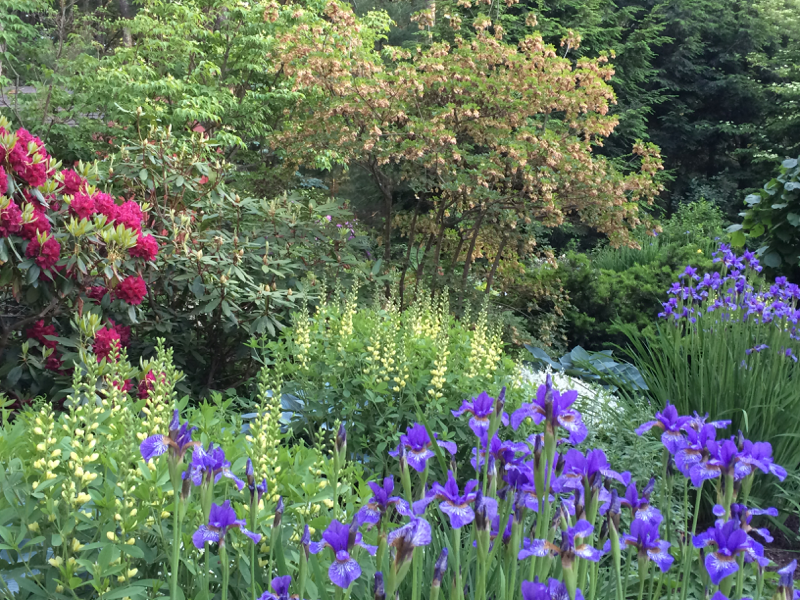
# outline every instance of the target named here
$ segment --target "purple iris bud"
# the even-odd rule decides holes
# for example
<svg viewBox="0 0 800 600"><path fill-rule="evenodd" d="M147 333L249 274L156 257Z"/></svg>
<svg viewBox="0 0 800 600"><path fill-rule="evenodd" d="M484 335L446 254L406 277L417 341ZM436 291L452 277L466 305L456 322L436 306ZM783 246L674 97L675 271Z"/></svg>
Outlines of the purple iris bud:
<svg viewBox="0 0 800 600"><path fill-rule="evenodd" d="M433 586L438 587L440 586L445 572L447 568L448 558L448 548L443 548L434 566L433 582Z"/></svg>
<svg viewBox="0 0 800 600"><path fill-rule="evenodd" d="M793 560L792 562L778 571L779 579L777 595L781 600L795 600L800 596L800 592L794 590L794 576L797 566L797 561Z"/></svg>
<svg viewBox="0 0 800 600"><path fill-rule="evenodd" d="M346 430L344 423L340 423L340 425L335 439L334 446L335 451L341 456L346 450L347 435Z"/></svg>
<svg viewBox="0 0 800 600"><path fill-rule="evenodd" d="M407 429L407 433L400 436L400 443L394 451L390 451L389 455L395 457L399 457L401 448L405 449L405 455L408 465L418 472L424 472L429 459L435 456L431 448L433 444L431 441L426 429L423 425L417 423ZM457 448L455 443L443 441L436 439L436 443L452 455L456 454Z"/></svg>
<svg viewBox="0 0 800 600"><path fill-rule="evenodd" d="M374 600L385 600L386 597L383 576L382 572L376 572L375 575L373 587L373 592Z"/></svg>
<svg viewBox="0 0 800 600"><path fill-rule="evenodd" d="M353 546L359 546L366 549L371 555L375 555L377 547L363 543L361 534L357 531L351 537L351 527L334 519L323 533L321 542L309 542L309 551L313 554L317 554L327 547L331 549L335 558L328 571L331 582L342 589L347 589L361 574L361 569L359 565L350 555Z"/></svg>
<svg viewBox="0 0 800 600"><path fill-rule="evenodd" d="M570 433L570 443L579 444L585 439L588 433L579 412L571 408L578 395L577 390L572 390L561 393L553 388L551 375L548 373L545 384L538 388L537 394L532 403L525 403L511 416L511 425L515 431L525 419L529 417L538 425L545 421L545 427L547 432L555 436L556 427L560 426Z"/></svg>
<svg viewBox="0 0 800 600"><path fill-rule="evenodd" d="M235 510L231 507L230 500L226 500L222 505L212 504L209 516L208 524L200 526L193 535L192 540L196 548L203 549L206 542L224 544L226 534L228 529L235 527L238 528L256 544L261 540L261 535L256 533L251 532L245 528L246 522L242 519L237 519Z"/></svg>
<svg viewBox="0 0 800 600"><path fill-rule="evenodd" d="M461 407L457 410L451 410L453 417L459 417L468 413L472 415L469 422L469 425L474 434L480 439L487 439L489 430L491 419L495 411L494 405L495 399L491 397L485 391L476 397L473 397L471 401L463 400ZM509 422L508 414L501 409L499 413L502 424L507 426ZM504 392L502 396L504 399Z"/></svg>
<svg viewBox="0 0 800 600"><path fill-rule="evenodd" d="M274 518L272 526L274 530L275 529L280 527L283 513L284 513L285 507L284 501L282 496L279 496L279 498L275 508Z"/></svg>
<svg viewBox="0 0 800 600"><path fill-rule="evenodd" d="M560 555L562 567L568 569L572 567L575 555L593 562L598 562L603 552L581 542L576 543L576 539L586 538L592 535L593 527L588 521L582 519L577 521L575 525L562 532L561 546L557 546L550 541L538 539L528 540L523 540L523 548L519 551L518 559L523 560L531 556L544 557L550 555Z"/></svg>
<svg viewBox="0 0 800 600"><path fill-rule="evenodd" d="M755 528L751 526L752 517L763 515L777 517L779 513L776 508L772 507L765 509L749 508L741 504L732 504L730 510L731 518L738 521L741 528L747 533L756 532L768 543L774 541L768 529L764 528ZM719 517L725 517L726 513L724 506L716 504L713 509L713 513ZM725 521L718 521L722 525Z"/></svg>
<svg viewBox="0 0 800 600"><path fill-rule="evenodd" d="M523 600L569 600L570 597L565 584L557 579L550 578L548 584L540 583L537 576L533 582L527 580L522 582L521 587L522 596ZM576 593L575 600L583 600L583 595L580 589L576 589Z"/></svg>
<svg viewBox="0 0 800 600"><path fill-rule="evenodd" d="M738 571L737 557L743 553L746 562L757 562L762 566L766 566L770 561L763 556L763 546L748 536L746 532L740 528L738 521L732 519L724 523L717 522L715 526L696 536L692 540L695 547L700 548L710 548L705 557L705 566L713 585L719 585L722 580Z"/></svg>
<svg viewBox="0 0 800 600"><path fill-rule="evenodd" d="M659 568L662 572L668 571L675 559L669 554L670 543L659 539L659 523L652 521L646 521L639 519L635 519L631 524L630 534L622 534L621 541L626 545L636 548L640 557L646 558L656 563Z"/></svg>
<svg viewBox="0 0 800 600"><path fill-rule="evenodd" d="M208 448L204 449L202 446L198 446L193 453L191 465L187 473L192 482L195 486L208 485L212 483L217 483L223 476L233 480L239 492L245 487L245 483L231 472L230 468L231 464L225 457L224 449L209 442Z"/></svg>
<svg viewBox="0 0 800 600"><path fill-rule="evenodd" d="M426 505L436 499L441 500L439 507L442 512L448 515L451 527L458 529L471 523L475 518L475 514L471 505L476 499L476 495L473 491L478 485L477 480L471 480L466 483L463 496L460 492L452 471L448 471L448 480L444 486L435 482L423 501Z"/></svg>
<svg viewBox="0 0 800 600"><path fill-rule="evenodd" d="M267 493L268 489L267 482L266 478L263 478L261 483L256 486L257 500L260 502L263 496Z"/></svg>
<svg viewBox="0 0 800 600"><path fill-rule="evenodd" d="M691 420L689 416L680 416L675 406L668 402L664 410L656 413L656 420L650 421L643 424L635 430L636 434L640 436L654 427L661 429L663 432L661 439L663 444L667 449L673 455L684 445L685 441L682 431Z"/></svg>
<svg viewBox="0 0 800 600"><path fill-rule="evenodd" d="M252 495L255 493L255 483L254 468L252 462L250 458L247 459L245 472L247 483Z"/></svg>
<svg viewBox="0 0 800 600"><path fill-rule="evenodd" d="M306 555L306 558L308 558L309 552L309 547L311 542L310 535L310 529L307 523L304 527L303 533L300 539L300 543Z"/></svg>
<svg viewBox="0 0 800 600"><path fill-rule="evenodd" d="M772 456L772 445L768 442L754 442L744 439L739 457L739 464L750 469L745 475L745 468L739 468L739 473L745 476L753 472L756 467L765 473L773 474L782 482L787 476L786 470L781 466L774 463Z"/></svg>
<svg viewBox="0 0 800 600"><path fill-rule="evenodd" d="M392 496L394 489L394 484L393 477L385 477L382 485L372 482L368 482L368 485L374 494L359 511L359 519L365 523L376 524L380 522L390 505L394 505L402 499L396 496Z"/></svg>
<svg viewBox="0 0 800 600"><path fill-rule="evenodd" d="M169 435L157 434L153 435L145 439L140 445L140 452L143 458L146 462L169 451L171 459L178 463L182 461L185 453L191 448L200 444L191 440L192 433L198 428L195 427L189 428L188 422L181 424L179 420L179 413L177 409L173 413L173 417L169 427Z"/></svg>
<svg viewBox="0 0 800 600"><path fill-rule="evenodd" d="M289 600L289 590L292 577L288 575L286 576L276 577L272 579L271 586L274 593L266 592L260 596L259 600Z"/></svg>
<svg viewBox="0 0 800 600"><path fill-rule="evenodd" d="M612 470L604 452L599 449L591 450L585 455L576 449L569 449L564 456L564 464L563 473L558 479L556 485L557 489L582 489L586 483L591 485L596 479L609 478L627 485L630 481L630 473L620 474Z"/></svg>

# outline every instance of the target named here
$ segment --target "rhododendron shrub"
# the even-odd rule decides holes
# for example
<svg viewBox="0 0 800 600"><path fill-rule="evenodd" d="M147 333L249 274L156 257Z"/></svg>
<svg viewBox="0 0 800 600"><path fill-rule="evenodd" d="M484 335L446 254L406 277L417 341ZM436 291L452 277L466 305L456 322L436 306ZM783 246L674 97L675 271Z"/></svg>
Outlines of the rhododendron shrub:
<svg viewBox="0 0 800 600"><path fill-rule="evenodd" d="M145 227L147 209L132 199L117 199L102 191L96 169L81 163L73 169L62 169L60 163L50 156L41 140L26 129L12 131L7 121L0 117L0 301L3 305L0 320L0 353L2 364L3 387L19 400L65 387L72 369L83 362L79 350L93 347L99 361L130 342L130 325L138 322L137 312L148 294L146 279L158 252L158 243Z"/></svg>

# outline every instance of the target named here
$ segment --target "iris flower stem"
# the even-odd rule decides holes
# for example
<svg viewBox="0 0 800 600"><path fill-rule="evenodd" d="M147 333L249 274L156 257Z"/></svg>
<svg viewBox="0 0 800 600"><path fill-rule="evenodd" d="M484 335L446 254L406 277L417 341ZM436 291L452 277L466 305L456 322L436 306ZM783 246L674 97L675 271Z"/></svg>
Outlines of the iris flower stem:
<svg viewBox="0 0 800 600"><path fill-rule="evenodd" d="M610 524L609 529L609 534L611 542L611 549L616 579L617 595L617 600L624 600L625 593L624 593L622 584L621 565L621 551L619 541L619 534L616 528L613 524Z"/></svg>
<svg viewBox="0 0 800 600"><path fill-rule="evenodd" d="M652 575L650 575L649 579L648 594L648 598L652 599L654 585L656 577L655 569L654 568ZM648 565L648 570L649 568L649 563Z"/></svg>
<svg viewBox="0 0 800 600"><path fill-rule="evenodd" d="M598 580L599 565L599 561L591 564L591 576L589 590L589 595L587 600L595 600Z"/></svg>
<svg viewBox="0 0 800 600"><path fill-rule="evenodd" d="M726 513L726 519L730 518L731 513L730 511L733 499L734 485L734 478L732 474L726 474L724 477L725 490L724 495L724 506Z"/></svg>
<svg viewBox="0 0 800 600"><path fill-rule="evenodd" d="M650 594L650 600L659 600L661 591L663 584L664 578L665 576L663 571L659 576L658 584L656 588L655 595Z"/></svg>
<svg viewBox="0 0 800 600"><path fill-rule="evenodd" d="M742 552L737 559L739 567L737 574L736 586L735 591L734 600L740 600L742 596L744 581L744 555Z"/></svg>
<svg viewBox="0 0 800 600"><path fill-rule="evenodd" d="M414 548L412 558L412 600L419 600L421 589L420 583L421 571L421 563L422 559L421 548Z"/></svg>
<svg viewBox="0 0 800 600"><path fill-rule="evenodd" d="M455 580L455 585L456 587L454 600L463 600L463 588L460 555L461 540L460 538L461 532L460 528L456 529L453 529L453 550L454 558Z"/></svg>
<svg viewBox="0 0 800 600"><path fill-rule="evenodd" d="M683 576L681 595L681 600L686 600L688 592L691 564L693 560L694 548L693 539L696 533L698 519L702 497L703 481L701 481L701 485L697 488L697 495L695 501L692 529L690 538L687 544L686 556L682 570Z"/></svg>
<svg viewBox="0 0 800 600"><path fill-rule="evenodd" d="M638 593L637 600L642 600L645 586L645 583L648 578L649 572L649 561L645 558L640 557L639 562L639 589Z"/></svg>
<svg viewBox="0 0 800 600"><path fill-rule="evenodd" d="M256 545L257 544L253 543L250 546L250 550L251 600L256 600L257 596L255 555ZM249 524L250 531L255 532L256 530L257 505L258 503L256 494L251 494L251 498L249 516ZM300 596L302 599L302 590Z"/></svg>
<svg viewBox="0 0 800 600"><path fill-rule="evenodd" d="M170 463L170 471L173 488L174 503L173 516L173 529L172 552L170 588L170 599L177 599L178 595L181 534L181 493L180 474L178 473L177 466Z"/></svg>
<svg viewBox="0 0 800 600"><path fill-rule="evenodd" d="M584 486L584 496L587 500L586 514L586 518L594 529L598 510L598 498L587 483ZM579 564L578 579L578 586L581 590L584 588L590 560L581 560ZM594 540L594 534L593 532L586 542L592 544Z"/></svg>
<svg viewBox="0 0 800 600"><path fill-rule="evenodd" d="M623 578L624 582L624 594L626 594L628 589L630 573L632 560L633 556L634 549L631 545L629 548L626 556L625 573Z"/></svg>
<svg viewBox="0 0 800 600"><path fill-rule="evenodd" d="M333 471L333 486L332 491L333 497L332 496L333 503L332 512L334 520L336 517L336 512L338 504L338 485L340 465L339 453L334 449L333 464L334 462Z"/></svg>
<svg viewBox="0 0 800 600"><path fill-rule="evenodd" d="M507 583L506 600L513 600L516 592L516 581L518 564L517 555L520 544L520 540L522 528L522 524L515 521L512 526L511 544L507 551L506 569L507 571Z"/></svg>
<svg viewBox="0 0 800 600"><path fill-rule="evenodd" d="M688 509L688 495L689 479L685 479L684 482L683 509L683 529L685 533L688 533ZM693 542L689 539L690 540L684 540L684 544L688 543L690 544Z"/></svg>
<svg viewBox="0 0 800 600"><path fill-rule="evenodd" d="M754 595L754 600L761 600L763 589L764 582L763 571L762 569L757 567L756 570L757 578L757 582L756 591Z"/></svg>
<svg viewBox="0 0 800 600"><path fill-rule="evenodd" d="M227 554L227 550L224 543L224 537L219 546L219 554L222 572L222 579L221 600L227 600L229 583L229 566Z"/></svg>

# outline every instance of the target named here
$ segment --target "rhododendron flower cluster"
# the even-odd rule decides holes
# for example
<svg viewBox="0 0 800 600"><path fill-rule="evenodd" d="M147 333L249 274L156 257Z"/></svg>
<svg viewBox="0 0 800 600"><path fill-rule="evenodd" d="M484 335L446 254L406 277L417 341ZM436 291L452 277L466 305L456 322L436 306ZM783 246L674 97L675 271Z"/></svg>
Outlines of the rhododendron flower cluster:
<svg viewBox="0 0 800 600"><path fill-rule="evenodd" d="M115 289L115 297L130 305L140 305L147 292L146 284L142 278L138 276L130 276L121 281Z"/></svg>
<svg viewBox="0 0 800 600"><path fill-rule="evenodd" d="M59 260L61 247L58 241L54 237L48 237L42 244L36 237L30 241L26 249L26 256L34 259L34 261L42 270L51 270Z"/></svg>

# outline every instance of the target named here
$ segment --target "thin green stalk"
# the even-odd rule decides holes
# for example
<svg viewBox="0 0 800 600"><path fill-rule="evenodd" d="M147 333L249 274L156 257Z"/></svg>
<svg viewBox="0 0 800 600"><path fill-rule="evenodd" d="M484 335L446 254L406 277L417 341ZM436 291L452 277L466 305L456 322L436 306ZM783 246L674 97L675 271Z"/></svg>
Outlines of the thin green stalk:
<svg viewBox="0 0 800 600"><path fill-rule="evenodd" d="M414 548L412 558L412 600L419 600L421 591L421 583L422 549L420 548Z"/></svg>
<svg viewBox="0 0 800 600"><path fill-rule="evenodd" d="M598 562L592 563L591 570L592 568L590 581L589 594L586 600L595 600L598 580L599 564L599 560Z"/></svg>
<svg viewBox="0 0 800 600"><path fill-rule="evenodd" d="M736 589L734 597L734 600L740 600L742 596L744 581L744 557L743 553L736 559L739 567L737 574Z"/></svg>
<svg viewBox="0 0 800 600"><path fill-rule="evenodd" d="M463 600L464 593L462 579L460 555L461 543L460 538L461 530L460 529L453 529L452 538L453 536L453 552L454 558L453 565L455 572L455 585L456 587L454 600Z"/></svg>
<svg viewBox="0 0 800 600"><path fill-rule="evenodd" d="M257 596L256 573L256 565L255 542L250 545L250 560L251 592L251 600L256 600ZM248 526L252 532L256 532L257 497L255 494L251 494L249 521ZM300 597L302 598L302 591L301 589ZM301 548L301 554L303 553Z"/></svg>
<svg viewBox="0 0 800 600"><path fill-rule="evenodd" d="M640 557L639 562L639 589L638 593L637 600L642 600L646 581L648 577L649 573L649 562L645 557ZM652 585L652 579L651 582Z"/></svg>
<svg viewBox="0 0 800 600"><path fill-rule="evenodd" d="M170 584L170 595L171 599L177 599L179 580L180 547L181 543L181 501L180 496L181 486L175 482L177 478L173 475L173 493L174 497L173 528L172 555L172 559L171 564L172 568Z"/></svg>
<svg viewBox="0 0 800 600"><path fill-rule="evenodd" d="M696 533L698 518L702 499L703 481L701 481L701 485L697 488L697 493L694 510L691 536L686 546L686 558L682 569L683 575L681 594L681 600L686 600L688 592L689 582L689 575L693 559L694 547L692 541ZM670 586L670 597L672 593L672 586Z"/></svg>
<svg viewBox="0 0 800 600"><path fill-rule="evenodd" d="M656 588L655 595L650 594L650 600L658 600L660 597L661 590L665 576L662 571L659 577L658 584Z"/></svg>
<svg viewBox="0 0 800 600"><path fill-rule="evenodd" d="M222 571L222 579L221 600L227 600L229 583L229 565L227 555L227 550L223 539L219 546L219 553Z"/></svg>
<svg viewBox="0 0 800 600"><path fill-rule="evenodd" d="M629 579L634 549L631 545L628 550L626 558L625 573L623 578L624 584L623 594L626 595L629 583Z"/></svg>

